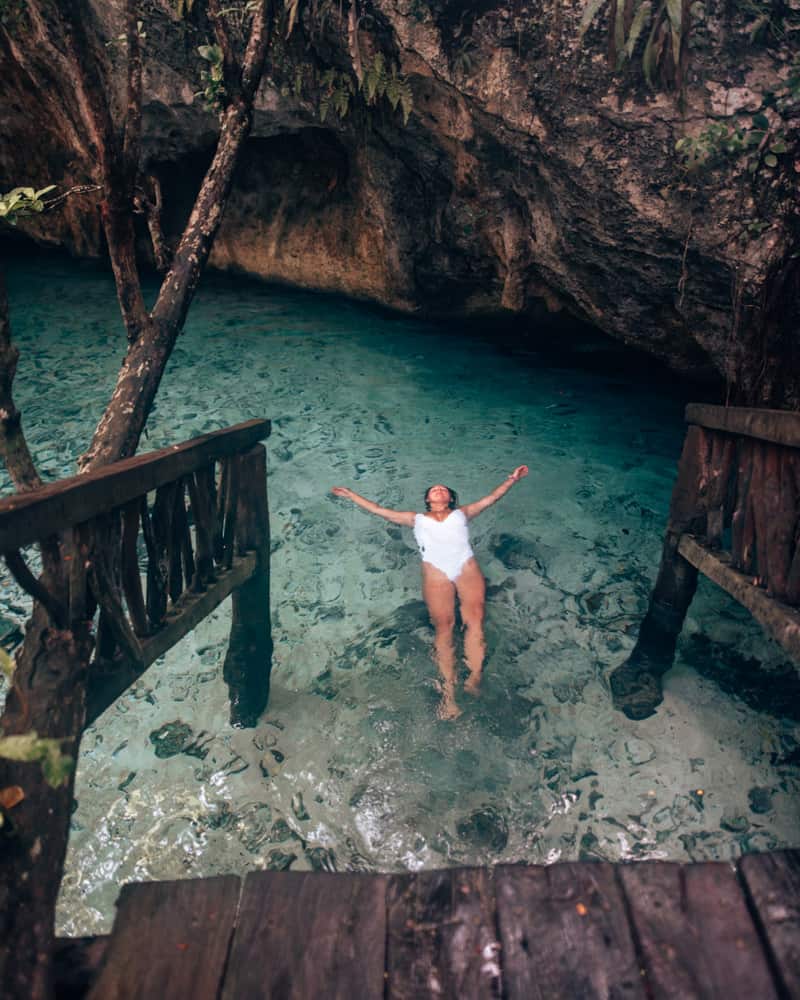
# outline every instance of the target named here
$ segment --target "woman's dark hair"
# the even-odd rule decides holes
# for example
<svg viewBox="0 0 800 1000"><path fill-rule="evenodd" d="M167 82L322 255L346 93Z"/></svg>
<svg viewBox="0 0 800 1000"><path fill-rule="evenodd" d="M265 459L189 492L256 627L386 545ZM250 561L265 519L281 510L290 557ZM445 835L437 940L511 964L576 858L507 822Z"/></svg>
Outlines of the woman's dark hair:
<svg viewBox="0 0 800 1000"><path fill-rule="evenodd" d="M457 494L453 489L446 485L450 496L449 509L454 510L458 505L458 499ZM424 500L426 511L430 511L430 504L428 499L428 495L432 487L430 487L425 491Z"/></svg>

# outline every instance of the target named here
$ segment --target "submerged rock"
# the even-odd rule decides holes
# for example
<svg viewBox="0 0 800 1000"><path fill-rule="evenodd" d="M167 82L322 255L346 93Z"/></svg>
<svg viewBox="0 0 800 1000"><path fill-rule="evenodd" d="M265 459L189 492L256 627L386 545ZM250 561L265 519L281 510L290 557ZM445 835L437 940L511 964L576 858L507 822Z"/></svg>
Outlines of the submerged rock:
<svg viewBox="0 0 800 1000"><path fill-rule="evenodd" d="M528 540L508 534L493 535L489 544L498 560L509 570L531 570L543 574L546 570L545 560L542 555L541 547Z"/></svg>
<svg viewBox="0 0 800 1000"><path fill-rule="evenodd" d="M154 747L155 754L158 758L165 759L181 753L192 744L193 728L179 719L165 724L150 733L149 738Z"/></svg>
<svg viewBox="0 0 800 1000"><path fill-rule="evenodd" d="M290 868L291 864L296 860L297 855L290 853L285 853L279 850L275 850L270 852L267 859L267 869L274 871L284 871Z"/></svg>
<svg viewBox="0 0 800 1000"><path fill-rule="evenodd" d="M505 818L493 806L485 806L457 822L456 831L460 839L470 847L474 849L482 849L498 853L506 847L508 840L508 827Z"/></svg>
<svg viewBox="0 0 800 1000"><path fill-rule="evenodd" d="M757 814L764 814L769 812L772 808L772 800L773 790L770 788L756 786L749 790L748 797L751 811Z"/></svg>

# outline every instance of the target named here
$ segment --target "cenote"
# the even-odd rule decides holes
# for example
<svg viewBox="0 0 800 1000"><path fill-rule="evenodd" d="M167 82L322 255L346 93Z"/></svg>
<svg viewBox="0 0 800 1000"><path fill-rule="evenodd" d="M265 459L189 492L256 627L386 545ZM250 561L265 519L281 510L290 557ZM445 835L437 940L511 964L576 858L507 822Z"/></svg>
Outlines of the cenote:
<svg viewBox="0 0 800 1000"><path fill-rule="evenodd" d="M469 336L338 300L212 276L204 280L162 384L141 450L153 449L256 416L274 421L268 446L274 657L270 705L255 729L232 729L221 671L230 614L227 601L118 700L83 736L69 849L58 914L58 934L73 936L108 931L119 886L127 881L246 872L257 868L391 871L521 861L540 863L589 858L704 860L797 845L800 724L785 656L737 605L705 581L691 607L660 709L649 719L635 723L612 708L606 677L629 653L655 577L690 390L637 374L583 368L533 348L494 343L490 324ZM71 475L110 394L124 346L111 277L93 267L44 258L21 260L9 270L12 322L22 358L14 389L32 449L48 479ZM452 483L466 502L484 495L521 462L531 475L472 525L473 546L489 583L486 623L488 654L483 693L454 724L437 720L431 630L420 595L419 562L410 530L389 526L329 495L332 485L346 485L387 506L421 509L423 489L434 481ZM6 626L25 622L28 604L4 576L1 607Z"/></svg>

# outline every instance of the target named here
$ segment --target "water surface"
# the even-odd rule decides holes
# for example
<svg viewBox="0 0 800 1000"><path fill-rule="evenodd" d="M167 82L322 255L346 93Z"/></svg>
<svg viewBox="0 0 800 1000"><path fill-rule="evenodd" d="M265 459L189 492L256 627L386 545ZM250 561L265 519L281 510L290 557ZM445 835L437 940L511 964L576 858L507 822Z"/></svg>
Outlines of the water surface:
<svg viewBox="0 0 800 1000"><path fill-rule="evenodd" d="M74 935L106 931L121 882L287 867L387 871L465 864L586 858L718 859L798 843L798 720L789 706L795 672L745 613L709 584L700 585L657 716L634 723L612 709L605 677L629 652L655 576L671 487L684 431L680 390L631 374L578 370L531 346L492 343L490 328L467 336L336 300L220 278L205 280L164 379L142 448L155 448L253 417L271 417L274 430L268 446L275 654L271 703L257 729L231 729L221 674L230 614L227 602L160 661L86 733L77 777L77 803L59 911L59 933ZM110 393L125 346L111 279L91 266L24 259L9 274L14 332L22 354L15 392L35 454L48 478L71 474ZM341 483L387 506L419 510L426 485L444 480L467 502L484 495L522 462L532 474L472 524L473 546L489 581L484 695L455 724L437 721L430 629L419 592L419 564L411 535L329 496L330 486ZM4 577L0 610L7 622L24 620L26 603ZM745 677L747 701L736 696Z"/></svg>

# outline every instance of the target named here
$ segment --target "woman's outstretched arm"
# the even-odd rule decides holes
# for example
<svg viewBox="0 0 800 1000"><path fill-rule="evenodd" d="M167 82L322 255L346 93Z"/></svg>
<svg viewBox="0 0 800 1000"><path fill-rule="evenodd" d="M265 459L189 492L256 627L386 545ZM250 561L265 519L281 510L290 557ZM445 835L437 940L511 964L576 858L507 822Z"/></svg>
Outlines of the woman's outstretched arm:
<svg viewBox="0 0 800 1000"><path fill-rule="evenodd" d="M496 502L510 490L512 486L522 478L528 475L529 470L527 466L521 465L514 470L503 482L490 493L481 499L472 503L465 505L461 508L467 518L471 519Z"/></svg>
<svg viewBox="0 0 800 1000"><path fill-rule="evenodd" d="M413 526L416 512L410 511L397 511L383 507L359 495L346 487L333 487L331 491L333 495L348 499L369 513L376 515L398 525Z"/></svg>

